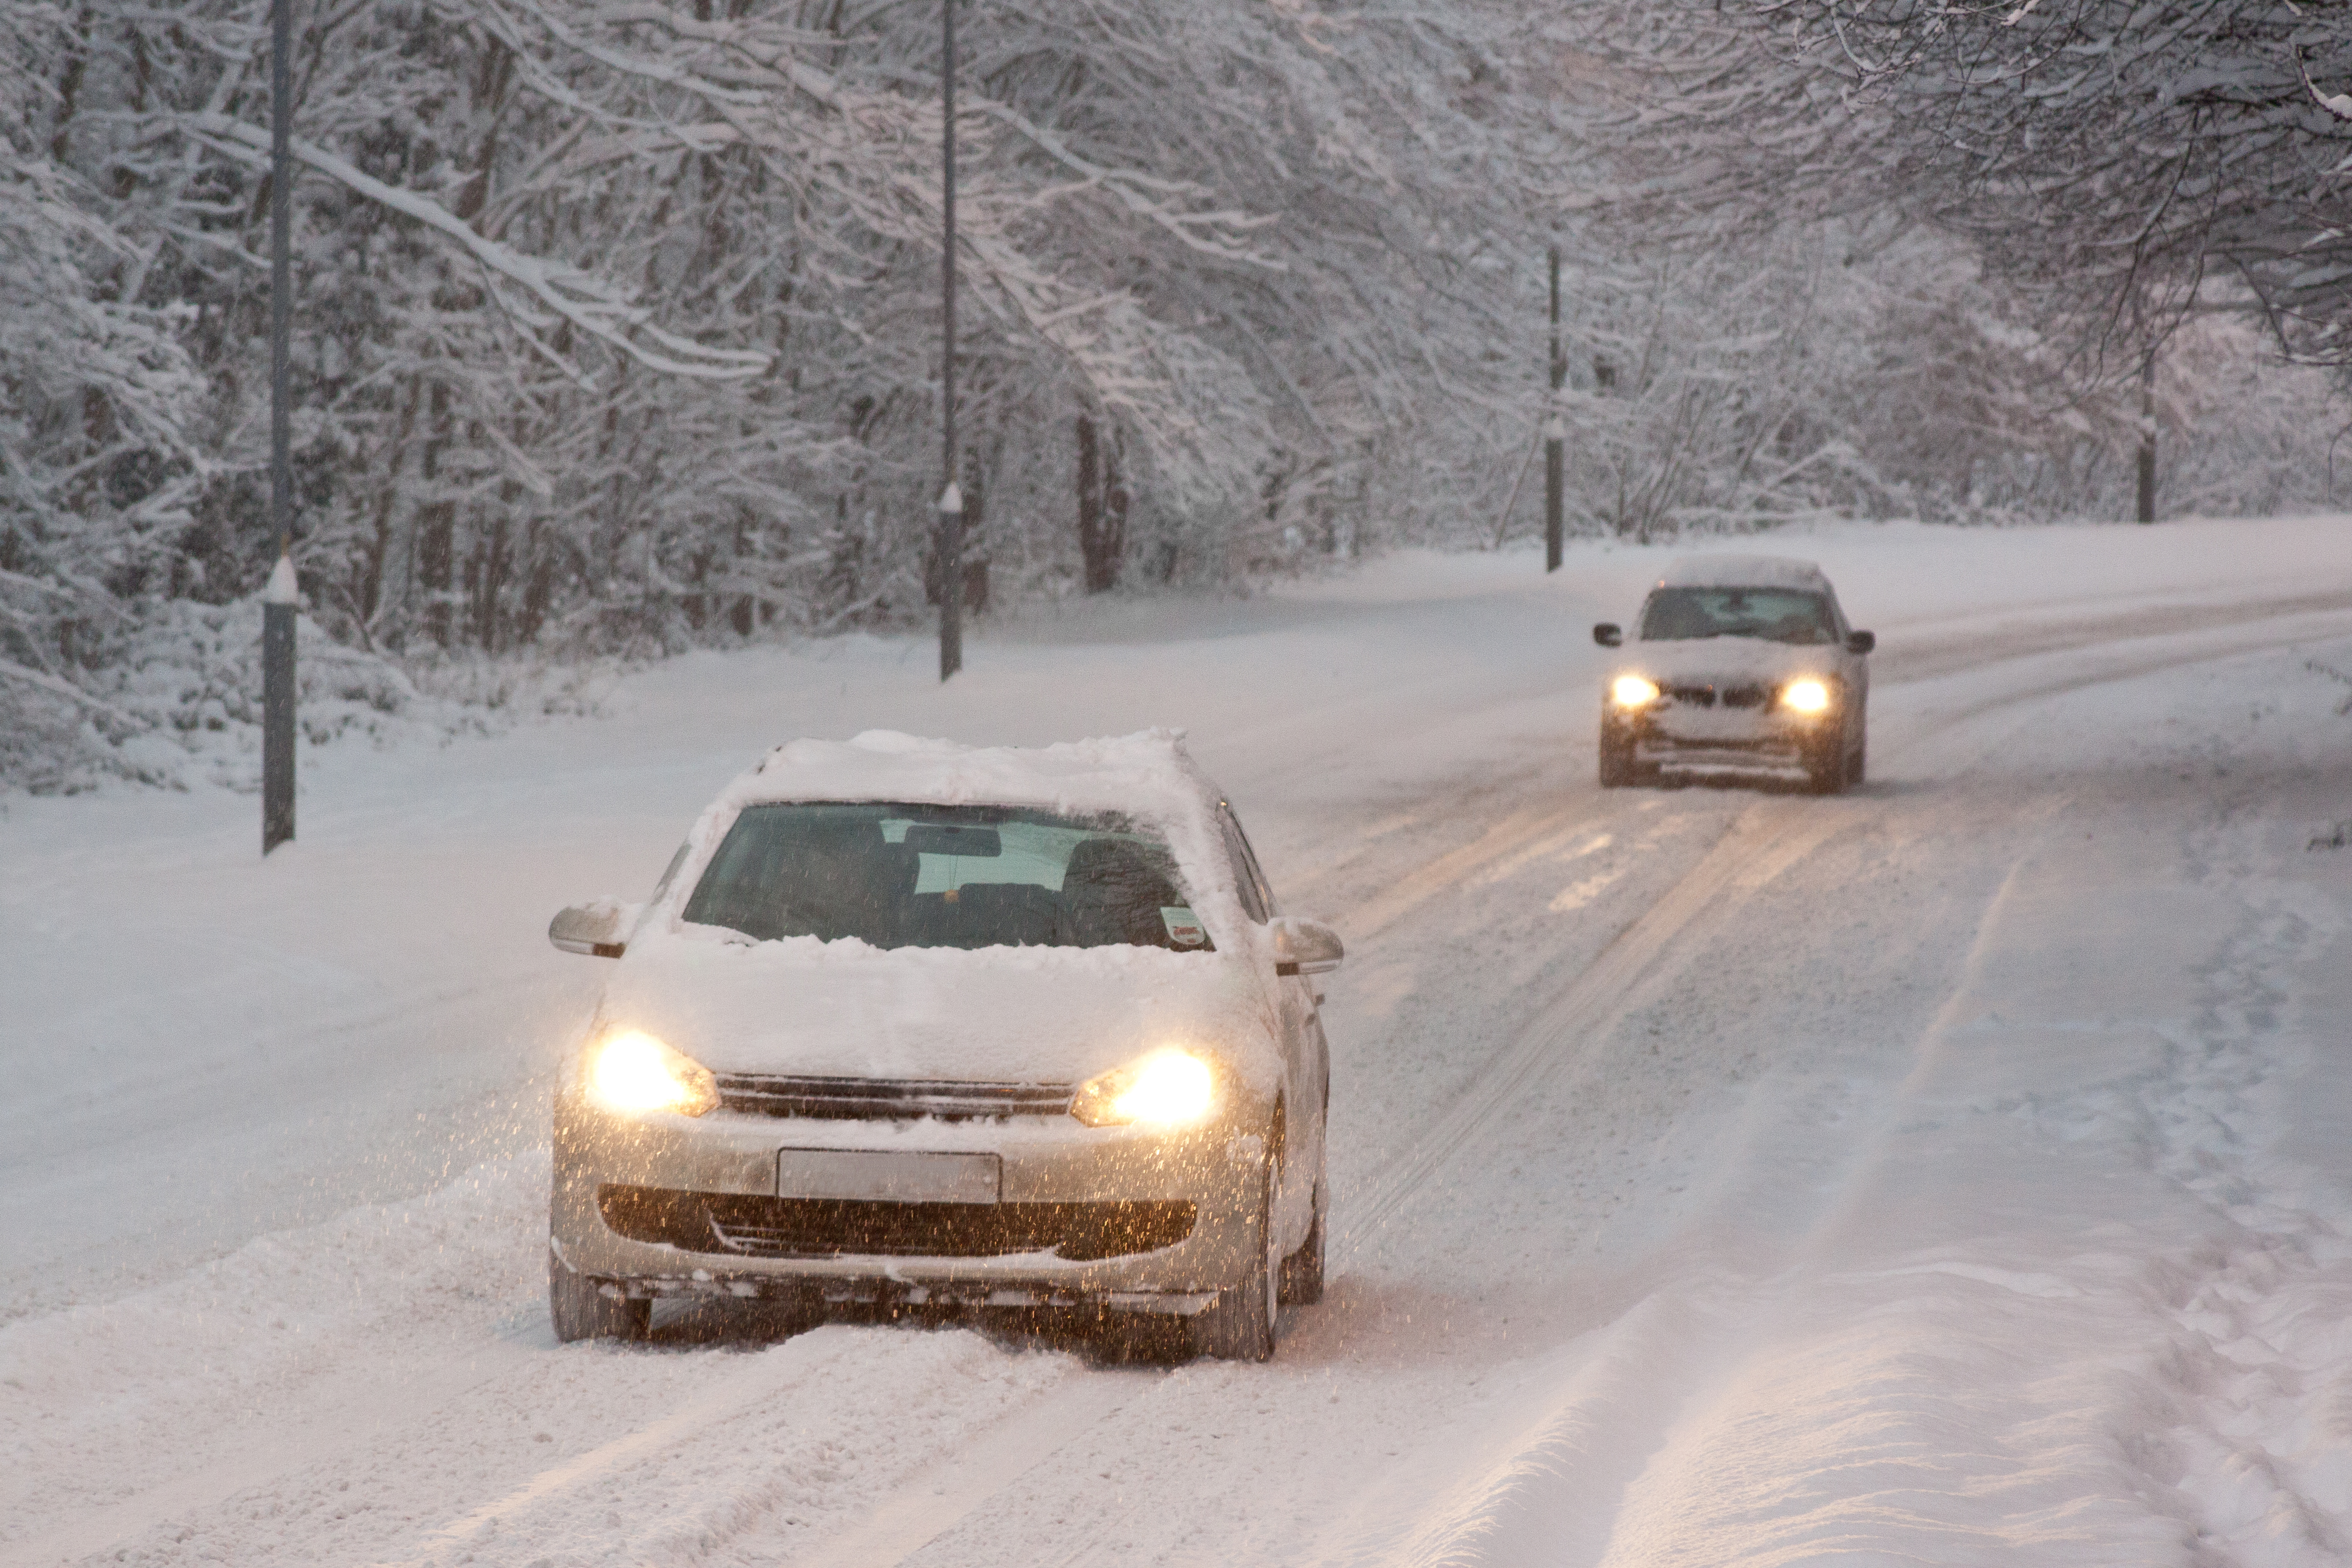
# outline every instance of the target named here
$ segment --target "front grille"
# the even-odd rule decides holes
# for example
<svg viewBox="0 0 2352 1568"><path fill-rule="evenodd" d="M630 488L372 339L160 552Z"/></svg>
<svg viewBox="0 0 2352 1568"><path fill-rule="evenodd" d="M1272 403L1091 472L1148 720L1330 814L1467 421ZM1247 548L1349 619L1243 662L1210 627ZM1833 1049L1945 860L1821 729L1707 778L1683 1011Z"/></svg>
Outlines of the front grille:
<svg viewBox="0 0 2352 1568"><path fill-rule="evenodd" d="M917 1079L897 1079L723 1073L716 1076L720 1102L726 1109L773 1116L845 1120L939 1119L956 1121L1022 1115L1055 1116L1067 1114L1076 1090L1074 1085Z"/></svg>
<svg viewBox="0 0 2352 1568"><path fill-rule="evenodd" d="M1764 706L1769 694L1764 687L1753 684L1723 689L1717 695L1722 706L1734 709L1751 709Z"/></svg>
<svg viewBox="0 0 2352 1568"><path fill-rule="evenodd" d="M775 1198L609 1184L598 1188L598 1205L608 1227L631 1240L666 1244L693 1252L772 1258L819 1258L849 1256L994 1257L1039 1252L1077 1261L1121 1257L1172 1246L1189 1237L1195 1226L1196 1205L1183 1201L1129 1201L976 1205Z"/></svg>
<svg viewBox="0 0 2352 1568"><path fill-rule="evenodd" d="M1672 684L1664 688L1664 695L1669 700L1687 706L1710 708L1715 705L1717 699L1716 689L1712 685L1692 684Z"/></svg>

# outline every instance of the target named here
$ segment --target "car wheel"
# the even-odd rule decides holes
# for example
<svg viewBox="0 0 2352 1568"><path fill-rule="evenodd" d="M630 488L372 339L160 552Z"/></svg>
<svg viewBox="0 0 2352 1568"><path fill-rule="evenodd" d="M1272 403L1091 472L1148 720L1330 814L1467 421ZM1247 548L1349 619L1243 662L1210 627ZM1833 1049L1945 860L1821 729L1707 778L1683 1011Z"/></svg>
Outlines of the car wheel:
<svg viewBox="0 0 2352 1568"><path fill-rule="evenodd" d="M1312 1305L1322 1300L1325 1269L1325 1198L1318 1184L1317 1207L1310 1231L1299 1248L1286 1258L1281 1267L1279 1300L1282 1304Z"/></svg>
<svg viewBox="0 0 2352 1568"><path fill-rule="evenodd" d="M649 1334L651 1301L604 1295L598 1280L571 1269L551 1246L549 1255L551 1319L558 1342L567 1343L592 1339L642 1340Z"/></svg>
<svg viewBox="0 0 2352 1568"><path fill-rule="evenodd" d="M1807 787L1811 793L1823 795L1838 794L1844 785L1848 773L1848 759L1843 749L1842 735L1811 751L1805 760Z"/></svg>
<svg viewBox="0 0 2352 1568"><path fill-rule="evenodd" d="M1865 782L1866 767L1866 730L1857 742L1852 755L1847 779L1848 785L1860 785Z"/></svg>
<svg viewBox="0 0 2352 1568"><path fill-rule="evenodd" d="M1250 1262L1241 1280L1223 1291L1214 1304L1191 1321L1194 1354L1223 1360L1265 1362L1274 1352L1283 1260L1275 1255L1271 1208L1274 1167L1270 1160L1262 1168Z"/></svg>
<svg viewBox="0 0 2352 1568"><path fill-rule="evenodd" d="M1624 787L1654 781L1658 774L1655 766L1645 768L1637 763L1634 738L1629 733L1614 738L1605 724L1601 731L1599 748L1599 784L1604 788Z"/></svg>

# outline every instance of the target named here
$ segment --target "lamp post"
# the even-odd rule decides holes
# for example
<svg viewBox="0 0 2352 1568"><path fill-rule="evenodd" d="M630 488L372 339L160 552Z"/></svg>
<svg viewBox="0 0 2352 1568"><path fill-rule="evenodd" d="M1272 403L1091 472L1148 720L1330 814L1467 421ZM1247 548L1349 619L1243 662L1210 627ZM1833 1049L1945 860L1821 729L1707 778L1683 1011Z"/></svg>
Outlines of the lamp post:
<svg viewBox="0 0 2352 1568"><path fill-rule="evenodd" d="M298 595L290 557L292 518L288 346L290 299L291 0L272 0L270 227L271 527L281 552L265 593L264 676L264 742L262 851L264 856L294 836L294 622Z"/></svg>
<svg viewBox="0 0 2352 1568"><path fill-rule="evenodd" d="M961 668L962 531L964 507L956 479L957 450L955 421L956 289L955 216L956 180L954 0L942 0L943 31L942 104L943 206L942 300L943 303L942 414L943 468L936 548L940 580L940 679L944 683Z"/></svg>
<svg viewBox="0 0 2352 1568"><path fill-rule="evenodd" d="M1565 381L1566 363L1560 338L1559 250L1556 245L1549 252L1550 340L1548 371L1549 390L1545 434L1546 496L1545 530L1547 574L1562 566L1564 544L1564 426L1558 398Z"/></svg>

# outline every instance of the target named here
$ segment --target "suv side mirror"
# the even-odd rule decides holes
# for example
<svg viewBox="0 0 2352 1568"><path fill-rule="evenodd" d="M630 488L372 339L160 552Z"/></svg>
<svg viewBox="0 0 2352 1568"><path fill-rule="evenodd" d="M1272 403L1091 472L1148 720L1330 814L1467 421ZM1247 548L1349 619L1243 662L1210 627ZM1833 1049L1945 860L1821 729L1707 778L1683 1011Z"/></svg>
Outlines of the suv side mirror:
<svg viewBox="0 0 2352 1568"><path fill-rule="evenodd" d="M1593 639L1597 645L1606 647L1617 647L1622 645L1622 634L1621 626L1612 623L1601 623L1594 626L1592 632Z"/></svg>
<svg viewBox="0 0 2352 1568"><path fill-rule="evenodd" d="M1857 655L1867 655L1874 651L1875 642L1874 633L1865 630L1851 632L1846 639L1846 646L1849 651Z"/></svg>
<svg viewBox="0 0 2352 1568"><path fill-rule="evenodd" d="M1276 916L1270 923L1278 974L1311 974L1339 969L1344 958L1344 946L1338 933L1327 924L1300 917Z"/></svg>
<svg viewBox="0 0 2352 1568"><path fill-rule="evenodd" d="M601 899L587 904L564 908L553 918L547 931L550 942L558 950L575 954L618 959L625 950L625 929L635 910L612 899Z"/></svg>

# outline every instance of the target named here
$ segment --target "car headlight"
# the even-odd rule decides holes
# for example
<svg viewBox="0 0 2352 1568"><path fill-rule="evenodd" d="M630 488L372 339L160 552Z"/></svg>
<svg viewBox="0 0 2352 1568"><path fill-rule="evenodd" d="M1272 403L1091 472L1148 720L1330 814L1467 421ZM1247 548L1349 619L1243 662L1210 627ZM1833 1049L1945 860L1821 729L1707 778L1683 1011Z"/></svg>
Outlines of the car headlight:
<svg viewBox="0 0 2352 1568"><path fill-rule="evenodd" d="M719 1099L711 1071L649 1034L627 1030L606 1037L593 1047L587 1077L592 1098L607 1109L630 1114L666 1110L698 1117L718 1107Z"/></svg>
<svg viewBox="0 0 2352 1568"><path fill-rule="evenodd" d="M1171 1127L1202 1121L1213 1109L1216 1098L1216 1075L1207 1061L1181 1049L1167 1048L1097 1077L1081 1085L1072 1102L1071 1114L1087 1126L1141 1124Z"/></svg>
<svg viewBox="0 0 2352 1568"><path fill-rule="evenodd" d="M1656 700L1661 690L1654 682L1638 675L1628 674L1617 677L1611 687L1612 700L1619 707L1629 709L1643 707Z"/></svg>
<svg viewBox="0 0 2352 1568"><path fill-rule="evenodd" d="M1823 712L1832 705L1832 698L1829 687L1821 679L1805 678L1792 681L1782 689L1781 700L1782 705L1795 712L1811 715Z"/></svg>

